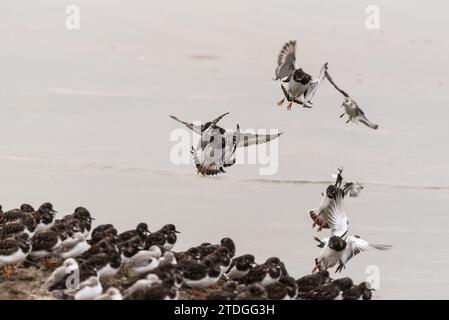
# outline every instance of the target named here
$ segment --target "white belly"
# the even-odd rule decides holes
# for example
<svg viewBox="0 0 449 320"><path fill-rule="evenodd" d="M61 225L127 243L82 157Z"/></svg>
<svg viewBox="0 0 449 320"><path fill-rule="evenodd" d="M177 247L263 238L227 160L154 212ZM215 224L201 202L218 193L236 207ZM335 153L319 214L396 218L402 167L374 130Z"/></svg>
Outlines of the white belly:
<svg viewBox="0 0 449 320"><path fill-rule="evenodd" d="M86 251L88 250L90 246L89 245L86 240L82 242L78 243L76 246L69 251L60 254L60 256L64 259L71 258L75 258L81 255Z"/></svg>
<svg viewBox="0 0 449 320"><path fill-rule="evenodd" d="M296 82L293 80L293 76L289 82L288 89L288 91L289 95L293 98L299 98L306 90L308 88L308 84L304 85L302 83Z"/></svg>

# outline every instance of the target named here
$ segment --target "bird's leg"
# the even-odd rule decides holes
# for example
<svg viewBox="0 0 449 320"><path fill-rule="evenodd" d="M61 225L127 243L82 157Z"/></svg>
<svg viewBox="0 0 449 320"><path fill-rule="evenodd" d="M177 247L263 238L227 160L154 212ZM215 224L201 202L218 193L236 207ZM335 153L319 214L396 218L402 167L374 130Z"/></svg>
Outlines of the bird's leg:
<svg viewBox="0 0 449 320"><path fill-rule="evenodd" d="M281 107L283 104L285 100L285 96L283 99L278 102L277 101L277 106Z"/></svg>
<svg viewBox="0 0 449 320"><path fill-rule="evenodd" d="M291 110L293 102L291 101L290 101L287 107L287 110Z"/></svg>
<svg viewBox="0 0 449 320"><path fill-rule="evenodd" d="M315 266L312 270L312 274L313 274L319 269L320 265L319 261L317 260L319 259L315 259Z"/></svg>
<svg viewBox="0 0 449 320"><path fill-rule="evenodd" d="M346 114L344 113L340 115L340 119L341 118Z"/></svg>
<svg viewBox="0 0 449 320"><path fill-rule="evenodd" d="M51 269L53 268L53 264L50 259L49 257L44 257L44 265L45 265L47 269Z"/></svg>
<svg viewBox="0 0 449 320"><path fill-rule="evenodd" d="M18 271L15 267L11 266L7 266L3 268L0 272L3 273L9 280L10 276L11 276L18 273Z"/></svg>

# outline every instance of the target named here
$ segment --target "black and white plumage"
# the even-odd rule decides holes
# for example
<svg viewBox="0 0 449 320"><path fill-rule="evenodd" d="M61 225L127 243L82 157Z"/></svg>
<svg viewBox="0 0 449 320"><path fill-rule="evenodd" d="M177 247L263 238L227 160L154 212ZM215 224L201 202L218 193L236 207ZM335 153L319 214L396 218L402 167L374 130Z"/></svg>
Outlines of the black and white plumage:
<svg viewBox="0 0 449 320"><path fill-rule="evenodd" d="M159 260L161 256L161 252L160 248L156 246L152 246L149 250L143 250L139 251L127 261L124 265L125 267L138 274L147 273L152 270L159 266Z"/></svg>
<svg viewBox="0 0 449 320"><path fill-rule="evenodd" d="M175 225L171 224L166 224L159 230L148 235L146 241L146 245L147 248L153 245L157 245L160 246L166 250L171 250L174 246L177 240L177 235L181 232L177 230Z"/></svg>
<svg viewBox="0 0 449 320"><path fill-rule="evenodd" d="M338 300L342 299L342 294L353 286L353 282L351 278L346 277L344 278L337 279L322 286L312 291L306 293L302 295L302 299L311 300Z"/></svg>
<svg viewBox="0 0 449 320"><path fill-rule="evenodd" d="M313 274L304 276L296 280L297 287L298 289L298 293L299 297L301 297L305 294L312 291L317 289L323 285L328 283L331 281L329 276L329 272L327 270L323 270Z"/></svg>
<svg viewBox="0 0 449 320"><path fill-rule="evenodd" d="M303 71L303 68L295 68L296 58L296 41L288 41L282 48L277 60L277 66L275 72L275 76L274 80L281 80L288 83L287 89L281 83L281 88L285 98L278 102L278 106L282 106L286 98L289 103L286 109L290 110L294 102L308 108L312 106L311 100L315 94L319 86L325 78L325 72L327 69L327 63L324 64L320 72L320 75L315 79L310 75Z"/></svg>
<svg viewBox="0 0 449 320"><path fill-rule="evenodd" d="M348 235L346 238L346 246L341 256L338 267L337 266L336 272L340 272L341 270L345 268L345 265L348 261L359 253L368 251L371 249L381 250L383 251L391 249L392 245L378 244L371 243L363 239L356 235Z"/></svg>
<svg viewBox="0 0 449 320"><path fill-rule="evenodd" d="M250 254L247 254L237 257L232 260L231 264L226 272L226 275L231 279L238 279L242 278L247 275L252 268L256 265L254 256Z"/></svg>
<svg viewBox="0 0 449 320"><path fill-rule="evenodd" d="M237 148L246 147L253 145L257 145L271 141L279 137L283 133L269 134L257 134L246 132L241 132L238 125L236 131L226 130L216 125L223 117L230 113L226 113L216 118L212 121L207 122L203 125L196 126L192 123L182 121L172 115L171 118L183 124L188 128L201 135L201 140L196 148L192 147L191 152L193 160L199 174L206 175L216 175L225 172L225 168L234 165L236 161L235 154Z"/></svg>
<svg viewBox="0 0 449 320"><path fill-rule="evenodd" d="M28 234L24 233L8 238L4 239L0 239L0 268L8 266L14 266L24 261L28 255L31 249L31 247Z"/></svg>
<svg viewBox="0 0 449 320"><path fill-rule="evenodd" d="M321 231L323 228L327 229L331 229L331 235L334 235L342 237L348 232L348 219L343 204L343 199L349 194L350 197L357 197L363 188L362 184L349 182L342 185L342 178L341 174L343 169L339 167L335 184L328 186L325 193L323 195L318 208L310 210L309 214L313 221L313 227L318 226L318 231Z"/></svg>
<svg viewBox="0 0 449 320"><path fill-rule="evenodd" d="M368 282L363 282L358 285L354 285L350 288L349 289L344 291L342 295L343 300L371 300L372 296L372 292L373 290Z"/></svg>
<svg viewBox="0 0 449 320"><path fill-rule="evenodd" d="M120 242L124 242L129 240L135 237L137 237L141 239L143 244L145 242L146 238L150 233L148 229L148 225L145 223L139 223L136 228L137 229L126 231L118 235L118 238Z"/></svg>
<svg viewBox="0 0 449 320"><path fill-rule="evenodd" d="M219 262L216 256L210 256L206 257L203 261L185 260L180 262L183 272L184 278L184 282L188 287L195 288L205 288L209 287L213 285L218 281L222 274Z"/></svg>
<svg viewBox="0 0 449 320"><path fill-rule="evenodd" d="M255 283L256 284L249 285L244 291L239 293L235 298L235 300L264 300L268 297L267 296L265 288L261 284Z"/></svg>
<svg viewBox="0 0 449 320"><path fill-rule="evenodd" d="M278 258L269 258L266 262L260 265L256 266L248 272L248 273L244 278L244 282L247 284L253 284L257 283L263 285L261 286L266 286L273 283L278 281L282 275L282 267L280 262Z"/></svg>
<svg viewBox="0 0 449 320"><path fill-rule="evenodd" d="M56 215L57 211L53 209L53 205L51 203L47 202L41 205L38 210L32 213L34 218L36 222L35 232L43 231L44 230L48 230L54 223L55 217L55 213Z"/></svg>
<svg viewBox="0 0 449 320"><path fill-rule="evenodd" d="M35 233L31 239L32 249L30 255L36 257L48 257L53 255L55 250L60 246L65 239L64 235L60 234L57 230L49 229Z"/></svg>
<svg viewBox="0 0 449 320"><path fill-rule="evenodd" d="M61 258L66 259L71 258L75 258L80 256L90 248L90 246L87 242L85 236L81 233L76 233L72 236L63 241L61 245L55 250L55 254L58 254Z"/></svg>
<svg viewBox="0 0 449 320"><path fill-rule="evenodd" d="M327 70L326 70L325 74L330 83L334 86L334 88L342 94L344 98L342 106L346 112L340 115L341 119L345 114L349 117L346 123L352 122L357 123L362 123L368 127L375 130L379 127L378 125L373 123L368 119L363 111L359 106L355 100L350 97L348 93L338 87L335 83L332 78L329 74Z"/></svg>

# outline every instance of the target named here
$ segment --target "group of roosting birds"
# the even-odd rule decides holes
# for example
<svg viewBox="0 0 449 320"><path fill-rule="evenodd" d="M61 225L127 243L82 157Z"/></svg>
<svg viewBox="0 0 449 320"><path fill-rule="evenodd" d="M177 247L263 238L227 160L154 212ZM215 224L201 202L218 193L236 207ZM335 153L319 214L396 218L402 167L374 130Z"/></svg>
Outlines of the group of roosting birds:
<svg viewBox="0 0 449 320"><path fill-rule="evenodd" d="M181 288L198 298L218 300L285 299L371 299L371 290L365 282L355 286L350 278L332 280L326 270L297 279L290 276L281 260L276 257L271 257L261 264L257 264L253 255L247 254L235 257L236 247L232 239L224 238L217 244L205 243L182 252L172 251L179 232L173 224L167 224L157 231L150 232L146 223L139 223L135 229L120 233L112 224L105 224L92 228L93 218L88 210L82 207L76 208L74 212L57 219L52 204L44 202L36 212L31 205L23 204L20 208L4 212L0 209L0 268L6 277L10 277L22 268L38 267L52 270L51 274L45 282L45 287L57 298L83 300L89 299L104 300L179 299ZM109 279L121 279L114 286L107 284ZM54 268L57 262L59 266Z"/></svg>
<svg viewBox="0 0 449 320"><path fill-rule="evenodd" d="M242 133L237 123L236 130L226 130L216 124L229 113L225 113L211 121L197 125L192 122L183 121L174 116L169 117L181 123L201 136L200 141L196 147L191 147L191 154L198 174L205 175L214 175L225 173L225 168L232 166L236 163L235 154L237 148L258 144L266 143L279 137L283 133L265 134ZM344 96L342 106L344 110L340 117L348 116L347 122L361 123L373 129L378 129L378 126L370 121L354 99L336 85L328 71L328 63L324 64L318 77L314 78L301 68L296 68L296 41L288 41L282 48L277 60L277 66L275 70L275 80L281 81L281 88L284 96L277 106L282 106L284 102L288 101L287 110L291 110L293 103L298 104L306 108L311 108L313 104L311 100L314 96L322 82L326 79ZM287 87L282 84L287 82Z"/></svg>

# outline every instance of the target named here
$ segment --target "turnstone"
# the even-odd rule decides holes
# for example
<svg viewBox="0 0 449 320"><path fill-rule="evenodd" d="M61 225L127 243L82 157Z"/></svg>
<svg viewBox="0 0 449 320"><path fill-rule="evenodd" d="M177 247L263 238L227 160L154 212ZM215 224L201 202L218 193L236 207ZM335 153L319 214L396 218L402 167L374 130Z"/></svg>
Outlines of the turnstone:
<svg viewBox="0 0 449 320"><path fill-rule="evenodd" d="M116 228L111 224L104 224L98 226L92 230L91 235L91 239L90 239L88 244L93 245L99 242L109 236L117 236L118 232Z"/></svg>
<svg viewBox="0 0 449 320"><path fill-rule="evenodd" d="M284 298L287 300L292 300L296 299L298 292L298 287L296 281L293 277L286 275L283 274L279 280L279 283L285 285L287 292L287 296Z"/></svg>
<svg viewBox="0 0 449 320"><path fill-rule="evenodd" d="M265 286L265 289L267 294L267 298L271 300L285 300L290 299L288 295L287 289L286 285L283 284L279 282L275 282Z"/></svg>
<svg viewBox="0 0 449 320"><path fill-rule="evenodd" d="M94 298L96 299L93 300L123 300L123 298L120 292L117 288L113 287L111 287L107 289L106 292Z"/></svg>
<svg viewBox="0 0 449 320"><path fill-rule="evenodd" d="M353 257L361 252L369 251L370 248L384 251L392 248L391 245L380 244L376 244L370 243L356 235L348 235L346 239L346 245L342 255L338 263L339 263L338 268L337 266L336 272L341 272L341 270L345 268L345 264Z"/></svg>
<svg viewBox="0 0 449 320"><path fill-rule="evenodd" d="M31 206L27 204L22 204L19 209L15 209L7 211L2 214L0 218L0 225L21 220L22 219L28 214L26 213L33 213L35 209Z"/></svg>
<svg viewBox="0 0 449 320"><path fill-rule="evenodd" d="M230 266L226 272L227 276L231 279L239 279L247 275L250 270L256 265L254 256L250 254L246 254L241 256L240 256L233 259Z"/></svg>
<svg viewBox="0 0 449 320"><path fill-rule="evenodd" d="M267 298L266 292L265 288L262 285L258 284L252 284L244 291L240 293L236 296L235 300L263 300Z"/></svg>
<svg viewBox="0 0 449 320"><path fill-rule="evenodd" d="M296 69L295 65L296 59L296 41L290 41L284 44L278 57L274 80L280 80L288 83L288 87L286 89L281 83L281 88L284 94L284 98L278 102L278 106L282 106L286 98L289 103L286 109L291 110L292 104L295 103L302 105L304 107L310 108L312 104L311 99L315 94L319 86L325 77L325 72L327 69L327 63L324 64L321 70L319 77L315 79L310 75L304 72L302 68Z"/></svg>
<svg viewBox="0 0 449 320"><path fill-rule="evenodd" d="M329 74L327 70L326 70L325 74L330 83L334 86L335 89L341 93L344 97L342 107L344 107L344 113L340 115L341 119L345 114L348 115L348 119L346 123L348 123L351 121L355 123L362 123L368 127L376 130L380 126L369 121L362 109L358 106L357 102L350 97L346 92L338 87L333 80Z"/></svg>
<svg viewBox="0 0 449 320"><path fill-rule="evenodd" d="M13 274L16 272L14 267L25 260L31 250L31 246L29 242L29 237L27 233L23 233L10 238L0 239L0 268L3 268L2 272L8 276Z"/></svg>
<svg viewBox="0 0 449 320"><path fill-rule="evenodd" d="M279 258L269 258L264 264L256 266L248 272L244 279L247 284L251 284L258 283L264 286L266 286L279 280L282 274L282 269L281 265L273 260L277 259Z"/></svg>
<svg viewBox="0 0 449 320"><path fill-rule="evenodd" d="M65 241L65 236L54 230L49 229L35 233L31 239L32 249L30 255L34 257L41 257L46 258L53 255L55 249L57 249L61 244L64 239Z"/></svg>
<svg viewBox="0 0 449 320"><path fill-rule="evenodd" d="M92 276L90 278L80 283L80 289L76 292L75 296L75 300L92 300L96 298L97 296L101 295L102 291L103 291L101 283L98 277Z"/></svg>
<svg viewBox="0 0 449 320"><path fill-rule="evenodd" d="M64 269L60 269L57 273L56 272L50 283L48 283L47 291L61 291L67 294L73 294L76 290L80 289L79 284L87 280L92 277L97 277L97 271L94 265L88 261L81 261L80 263L76 262L75 264L70 263L70 266L65 267ZM71 277L77 270L78 272L79 279ZM70 260L70 258L65 261Z"/></svg>
<svg viewBox="0 0 449 320"><path fill-rule="evenodd" d="M140 279L135 282L124 291L125 297L132 295L133 293L146 287L150 287L155 284L160 283L162 282L160 278L157 275L150 273L145 277L146 278Z"/></svg>
<svg viewBox="0 0 449 320"><path fill-rule="evenodd" d="M140 237L134 237L138 240L136 241L132 241L132 239L129 240L123 243L119 243L118 248L119 246L119 250L123 264L127 264L132 258L134 256L140 251L144 249L144 248L140 242Z"/></svg>
<svg viewBox="0 0 449 320"><path fill-rule="evenodd" d="M177 300L179 296L178 289L173 286L173 282L170 280L165 280L159 283L156 283L150 286L146 286L135 290L132 293L125 295L124 299L127 300Z"/></svg>
<svg viewBox="0 0 449 320"><path fill-rule="evenodd" d="M91 215L89 211L83 207L79 207L75 209L73 214L67 215L61 219L55 221L55 224L61 224L65 225L67 229L76 229L76 232L82 234L84 238L88 237L90 233L92 222L95 219Z"/></svg>
<svg viewBox="0 0 449 320"><path fill-rule="evenodd" d="M342 298L342 293L352 287L353 283L351 279L347 277L343 278L337 279L303 295L302 298L308 300L338 300Z"/></svg>
<svg viewBox="0 0 449 320"><path fill-rule="evenodd" d="M216 125L228 112L207 123L203 125L197 125L180 120L173 116L169 116L173 119L183 124L188 128L201 135L201 139L196 149L192 147L192 154L195 165L197 168L197 172L203 175L216 175L224 172L224 168L231 166L235 164L235 149L248 146L266 143L279 137L283 133L271 134L257 134L241 132L238 125L236 131L226 130Z"/></svg>
<svg viewBox="0 0 449 320"><path fill-rule="evenodd" d="M230 281L226 283L222 286L222 287L211 292L206 296L206 300L233 300L237 295L239 293L238 288L238 283L234 281Z"/></svg>
<svg viewBox="0 0 449 320"><path fill-rule="evenodd" d="M47 202L41 205L38 210L33 213L33 216L36 222L36 225L35 232L43 231L48 229L53 225L55 217L55 213L57 213L58 212L53 209L53 204Z"/></svg>
<svg viewBox="0 0 449 320"><path fill-rule="evenodd" d="M85 263L92 266L97 272L98 277L101 278L111 277L115 275L119 270L121 266L121 259L120 255L117 251L113 250L111 251L106 251L106 252L94 255L84 262Z"/></svg>
<svg viewBox="0 0 449 320"><path fill-rule="evenodd" d="M147 239L145 238L151 233L148 229L148 225L145 223L139 223L136 228L137 229L126 231L118 235L119 239L120 242L124 242L136 236L142 239L142 243L143 242Z"/></svg>
<svg viewBox="0 0 449 320"><path fill-rule="evenodd" d="M72 237L67 238L55 251L56 254L59 254L60 257L64 259L71 258L79 257L91 247L87 242L83 234L79 233L75 233Z"/></svg>
<svg viewBox="0 0 449 320"><path fill-rule="evenodd" d="M46 288L52 288L62 280L66 278L68 274L79 268L78 264L76 260L72 258L67 258L69 259L64 260L63 264L59 267L55 269L45 283Z"/></svg>
<svg viewBox="0 0 449 320"><path fill-rule="evenodd" d="M221 276L221 272L220 265L216 256L210 255L201 262L186 260L181 264L183 270L184 278L184 282L188 287L195 288L205 288L209 287L213 285L218 281Z"/></svg>
<svg viewBox="0 0 449 320"><path fill-rule="evenodd" d="M217 258L220 265L221 273L222 273L226 272L229 268L231 264L231 261L229 249L226 247L222 246L213 253Z"/></svg>
<svg viewBox="0 0 449 320"><path fill-rule="evenodd" d="M30 237L34 234L35 230L35 221L33 217L29 214L25 214L20 220L16 220L5 224L0 224L0 238L5 238L16 235L22 233L27 233Z"/></svg>
<svg viewBox="0 0 449 320"><path fill-rule="evenodd" d="M325 270L331 268L338 264L336 272L341 272L345 268L345 264L353 257L361 252L367 251L371 248L379 250L387 250L391 249L392 245L372 244L360 238L359 236L348 235L343 238L336 236L332 236L328 239L321 240L315 239L321 243L317 246L323 248L318 259L316 259L315 266L313 273L316 269Z"/></svg>
<svg viewBox="0 0 449 320"><path fill-rule="evenodd" d="M371 300L372 296L372 291L374 290L370 288L370 284L366 282L363 282L358 285L353 285L352 287L342 293L343 300L361 300L359 299L367 300Z"/></svg>
<svg viewBox="0 0 449 320"><path fill-rule="evenodd" d="M167 264L159 264L159 266L155 269L154 269L149 273L156 275L161 281L167 279L172 279L174 283L175 287L180 288L182 285L184 281L183 271L181 266L179 265Z"/></svg>
<svg viewBox="0 0 449 320"><path fill-rule="evenodd" d="M356 183L346 183L341 187L342 180L341 175L342 169L340 168L338 172L336 183L327 187L326 192L321 199L320 206L317 208L309 211L310 216L314 222L312 227L319 226L318 231L320 231L324 228L328 228L331 229L331 234L342 237L347 233L348 227L348 220L343 205L343 200L348 194L352 197L357 197L363 188L362 184Z"/></svg>
<svg viewBox="0 0 449 320"><path fill-rule="evenodd" d="M156 246L152 246L149 250L143 250L139 251L127 261L124 265L125 267L138 274L147 273L152 270L156 268L159 264L159 260L161 256L161 252L160 248Z"/></svg>
<svg viewBox="0 0 449 320"><path fill-rule="evenodd" d="M317 289L321 286L325 284L330 282L329 273L328 271L324 270L323 270L311 275L307 275L296 280L296 283L298 287L298 293L300 297L303 294Z"/></svg>
<svg viewBox="0 0 449 320"><path fill-rule="evenodd" d="M148 243L147 246L157 245L161 246L166 250L171 250L176 242L177 240L177 233L180 233L173 224L169 224L165 225L159 230L148 235L147 240Z"/></svg>

